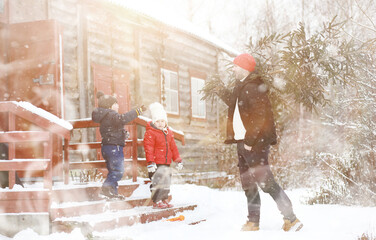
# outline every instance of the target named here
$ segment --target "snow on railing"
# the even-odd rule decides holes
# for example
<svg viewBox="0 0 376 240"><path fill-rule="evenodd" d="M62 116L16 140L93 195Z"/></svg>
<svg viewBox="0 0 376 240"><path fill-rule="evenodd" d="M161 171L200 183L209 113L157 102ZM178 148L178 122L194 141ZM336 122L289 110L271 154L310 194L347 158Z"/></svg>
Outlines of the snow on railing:
<svg viewBox="0 0 376 240"><path fill-rule="evenodd" d="M51 113L43 109L39 108L28 102L20 101L22 102L10 101L13 103L19 107L20 107L31 112L48 120L59 125L68 130L72 130L73 128L73 126L67 121L63 119L59 118Z"/></svg>

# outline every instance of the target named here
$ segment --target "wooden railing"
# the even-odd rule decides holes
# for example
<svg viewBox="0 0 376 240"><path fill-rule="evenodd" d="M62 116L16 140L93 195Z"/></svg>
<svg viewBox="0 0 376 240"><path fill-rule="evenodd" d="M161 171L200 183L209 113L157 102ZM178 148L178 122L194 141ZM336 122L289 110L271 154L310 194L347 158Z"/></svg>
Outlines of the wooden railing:
<svg viewBox="0 0 376 240"><path fill-rule="evenodd" d="M52 177L59 176L63 176L65 185L69 183L69 171L73 169L107 168L104 160L100 160L83 162L70 162L69 155L69 150L90 149L101 149L101 142L90 142L70 143L70 139L73 129L86 128L98 128L99 124L95 123L90 119L83 119L70 121L71 124L41 109L34 106L29 103L9 101L7 102L0 102L0 113L5 113L7 117L7 128L4 132L0 132L0 143L8 143L8 159L4 160L0 160L0 171L9 171L9 184L11 189L15 183L15 175L16 171L43 171L44 181L45 188L52 188ZM132 148L131 161L125 161L126 164L132 164L132 175L133 181L137 181L137 173L138 165L145 165L146 161L139 159L137 155L138 146L143 146L143 140L137 139L137 126L146 127L148 119L139 117L130 123L131 139L125 141L125 145ZM16 159L16 144L22 142L38 142L44 142L43 149L43 158L35 159ZM17 130L16 122L16 117L23 119L42 130L37 132ZM177 131L173 130L175 139L180 140L184 146L184 134ZM53 158L53 149L61 151L65 154L57 153L57 159ZM63 144L61 143L63 138Z"/></svg>
<svg viewBox="0 0 376 240"><path fill-rule="evenodd" d="M69 141L70 135L70 131L69 126L62 125L62 120L47 112L28 103L22 102L6 101L8 102L0 102L0 113L7 117L2 119L6 122L2 124L3 132L0 132L0 143L6 143L8 146L8 159L2 160L0 162L0 171L9 171L9 188L13 188L16 180L16 171L30 172L37 171L42 171L44 179L44 187L50 189L52 188L52 170L53 144L55 144L53 136L54 134ZM28 153L26 159L17 159L16 152L22 152L22 149L16 149L16 145L22 143L26 143L28 142L36 143L37 142L41 143L36 147L40 150L43 149L43 154L43 158L30 158ZM18 129L18 125L16 123L18 118L26 121L40 130L41 131L25 131ZM7 129L3 129L5 125Z"/></svg>
<svg viewBox="0 0 376 240"><path fill-rule="evenodd" d="M50 132L38 131L10 131L6 132L0 132L0 143L8 143L8 152L9 160L0 160L0 171L9 171L9 188L11 189L15 184L15 171L25 171L29 172L42 170L44 177L44 188L52 189L52 173L51 169L52 149L52 138ZM15 147L14 147L16 143L21 143L24 142L40 142L40 145L44 148L43 159L16 159L15 156Z"/></svg>
<svg viewBox="0 0 376 240"><path fill-rule="evenodd" d="M125 147L132 147L132 162L131 160L132 167L132 179L135 183L137 180L137 170L139 165L145 166L147 161L139 159L137 155L137 151L139 146L143 146L143 140L137 139L137 126L146 127L148 121L142 118L138 118L129 123L129 125L131 128L131 139L125 141ZM74 162L69 162L69 167L64 168L68 171L74 169L91 169L95 168L102 169L106 168L105 160L94 160L96 161ZM101 149L101 142L81 142L79 143L69 143L68 148L64 147L63 149L76 150ZM70 121L74 129L91 128L96 128L100 126L99 124L94 122L90 119L79 119ZM174 136L177 140L181 141L183 145L185 144L184 135L174 130ZM125 160L124 164L130 164L130 161ZM64 175L67 176L68 172Z"/></svg>

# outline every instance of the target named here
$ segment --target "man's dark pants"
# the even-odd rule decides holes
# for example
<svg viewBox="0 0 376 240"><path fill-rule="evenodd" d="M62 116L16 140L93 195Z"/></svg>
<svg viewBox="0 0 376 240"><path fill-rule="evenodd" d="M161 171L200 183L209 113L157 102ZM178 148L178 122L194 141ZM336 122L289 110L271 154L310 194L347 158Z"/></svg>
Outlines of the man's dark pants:
<svg viewBox="0 0 376 240"><path fill-rule="evenodd" d="M244 148L244 142L240 140L237 144L237 148L239 161L239 170L242 187L247 198L248 208L248 217L249 221L259 223L260 217L260 211L261 201L257 185L266 193L270 194L284 218L293 221L297 218L293 212L291 201L281 187L276 182L268 164L269 146L261 148L254 147L250 152Z"/></svg>

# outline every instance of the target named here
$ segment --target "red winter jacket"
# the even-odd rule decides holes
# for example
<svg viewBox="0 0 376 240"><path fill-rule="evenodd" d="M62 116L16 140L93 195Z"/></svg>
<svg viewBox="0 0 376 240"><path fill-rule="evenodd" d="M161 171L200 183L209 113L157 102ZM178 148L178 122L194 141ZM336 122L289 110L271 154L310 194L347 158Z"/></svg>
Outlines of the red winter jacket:
<svg viewBox="0 0 376 240"><path fill-rule="evenodd" d="M181 162L181 158L177 147L174 138L173 133L168 127L166 132L156 128L150 121L147 125L146 130L144 137L144 146L146 158L147 163L155 162L157 164L171 164L172 160L175 162Z"/></svg>

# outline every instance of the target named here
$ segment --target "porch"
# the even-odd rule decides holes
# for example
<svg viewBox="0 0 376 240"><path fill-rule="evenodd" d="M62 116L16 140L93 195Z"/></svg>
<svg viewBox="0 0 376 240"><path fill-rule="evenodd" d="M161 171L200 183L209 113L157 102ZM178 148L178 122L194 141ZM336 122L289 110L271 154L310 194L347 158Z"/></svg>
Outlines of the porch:
<svg viewBox="0 0 376 240"><path fill-rule="evenodd" d="M69 122L63 120L46 111L26 102L7 101L9 102L0 102L0 114L7 116L8 129L0 133L0 143L7 145L8 151L2 154L8 158L0 161L0 170L9 172L8 181L10 187L0 190L0 227L1 234L11 236L23 229L30 228L41 234L47 234L58 231L64 231L69 232L78 227L86 234L95 231L102 231L128 225L153 221L172 216L178 212L195 209L196 205L187 205L161 210L152 209L147 179L138 177L137 168L145 166L145 160L138 157L138 147L143 145L142 139L137 139L137 128L146 126L147 119L139 118L130 123L130 139L126 141L126 146L130 152L130 158L124 160L126 168L130 169L131 177L127 180L122 180L119 185L119 193L126 196L126 200L109 202L99 197L101 179L89 179L85 181L78 181L73 178L71 173L75 171L99 171L106 174L105 161L99 158L94 161L78 161L70 156L72 152L76 152L101 149L100 142L79 142L71 143L71 134L73 130L78 129L98 128L100 126L89 119L76 120ZM175 138L184 144L184 135L175 131ZM24 188L16 184L17 172L20 176L24 183ZM137 190L139 194L133 194Z"/></svg>

